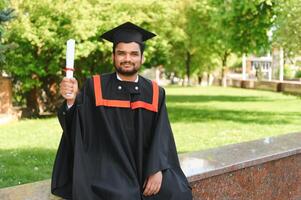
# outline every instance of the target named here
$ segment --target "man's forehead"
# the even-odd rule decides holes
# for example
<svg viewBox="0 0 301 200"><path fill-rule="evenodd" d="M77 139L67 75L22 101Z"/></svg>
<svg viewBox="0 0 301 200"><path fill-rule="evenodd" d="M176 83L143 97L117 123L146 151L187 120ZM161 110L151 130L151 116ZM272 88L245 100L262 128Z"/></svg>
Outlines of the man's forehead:
<svg viewBox="0 0 301 200"><path fill-rule="evenodd" d="M134 42L127 43L121 42L117 44L115 50L119 51L118 50L134 51L140 51L140 48L138 43Z"/></svg>

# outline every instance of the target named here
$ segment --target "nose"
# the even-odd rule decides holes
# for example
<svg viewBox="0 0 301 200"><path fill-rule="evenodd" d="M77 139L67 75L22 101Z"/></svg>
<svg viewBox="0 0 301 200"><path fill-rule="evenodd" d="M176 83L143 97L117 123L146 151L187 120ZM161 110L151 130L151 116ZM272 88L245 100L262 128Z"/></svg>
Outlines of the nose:
<svg viewBox="0 0 301 200"><path fill-rule="evenodd" d="M130 54L126 54L124 59L126 60L124 61L131 61L131 57Z"/></svg>

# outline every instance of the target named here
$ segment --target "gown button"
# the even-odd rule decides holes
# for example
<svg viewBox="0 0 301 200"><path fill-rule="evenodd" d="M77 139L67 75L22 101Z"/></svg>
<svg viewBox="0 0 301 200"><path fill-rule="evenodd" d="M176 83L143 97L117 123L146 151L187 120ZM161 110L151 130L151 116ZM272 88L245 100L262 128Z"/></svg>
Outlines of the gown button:
<svg viewBox="0 0 301 200"><path fill-rule="evenodd" d="M135 86L135 90L138 90L140 88L137 86Z"/></svg>
<svg viewBox="0 0 301 200"><path fill-rule="evenodd" d="M123 88L120 86L118 86L118 90L121 90Z"/></svg>

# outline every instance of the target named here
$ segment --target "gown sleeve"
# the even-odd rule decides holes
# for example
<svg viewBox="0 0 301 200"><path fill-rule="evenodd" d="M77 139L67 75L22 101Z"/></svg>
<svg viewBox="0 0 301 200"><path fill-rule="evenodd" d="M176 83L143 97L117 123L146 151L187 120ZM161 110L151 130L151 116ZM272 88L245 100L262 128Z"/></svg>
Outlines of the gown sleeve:
<svg viewBox="0 0 301 200"><path fill-rule="evenodd" d="M58 149L55 160L53 168L51 184L51 192L55 195L59 196L65 199L71 199L72 197L73 168L74 158L75 131L74 130L76 119L75 119L78 106L79 106L84 102L87 97L90 85L91 79L88 79L77 96L74 104L71 108L67 109L67 105L65 101L61 107L60 107L57 114L59 122L61 126L63 131Z"/></svg>
<svg viewBox="0 0 301 200"><path fill-rule="evenodd" d="M170 145L175 143L173 141L173 136L168 117L165 101L165 92L163 88L160 88L160 94L159 107L157 115L155 119L154 125L153 134L146 162L145 173L145 178L159 171L162 171L166 169L170 168L169 155L170 157Z"/></svg>
<svg viewBox="0 0 301 200"><path fill-rule="evenodd" d="M67 110L67 106L65 102L61 107L58 112L58 118L63 131L56 157L53 169L51 185L51 192L56 195L62 197L66 199L71 199L72 193L72 185L73 161L73 157L74 153L73 150L73 145L74 137L72 137L71 130L72 120L75 111L76 105L73 106Z"/></svg>
<svg viewBox="0 0 301 200"><path fill-rule="evenodd" d="M165 101L165 93L162 88L162 98L156 120L153 138L148 158L146 169L146 178L155 173L161 170L163 175L162 184L160 190L158 194L153 196L142 196L142 200L179 200L177 199L186 200L192 200L192 196L191 189L185 175L181 169L178 157L175 143L172 131L169 120L166 106Z"/></svg>

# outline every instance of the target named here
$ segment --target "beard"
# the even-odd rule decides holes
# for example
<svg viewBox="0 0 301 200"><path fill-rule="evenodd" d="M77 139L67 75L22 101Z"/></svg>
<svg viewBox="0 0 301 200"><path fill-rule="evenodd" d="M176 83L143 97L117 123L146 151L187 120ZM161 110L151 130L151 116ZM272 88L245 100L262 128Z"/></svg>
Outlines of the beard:
<svg viewBox="0 0 301 200"><path fill-rule="evenodd" d="M115 60L114 63L113 62L115 70L120 74L124 75L125 76L131 76L137 74L140 67L140 65L138 66L135 65L135 63L129 62L121 62L119 66L116 65ZM122 67L124 65L130 65L131 67L131 69L126 69Z"/></svg>

